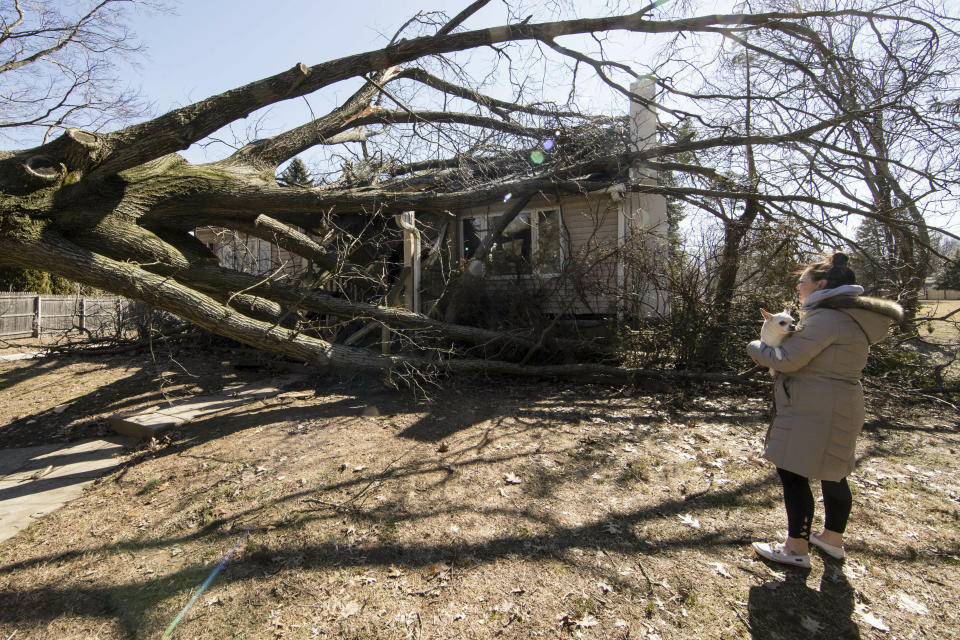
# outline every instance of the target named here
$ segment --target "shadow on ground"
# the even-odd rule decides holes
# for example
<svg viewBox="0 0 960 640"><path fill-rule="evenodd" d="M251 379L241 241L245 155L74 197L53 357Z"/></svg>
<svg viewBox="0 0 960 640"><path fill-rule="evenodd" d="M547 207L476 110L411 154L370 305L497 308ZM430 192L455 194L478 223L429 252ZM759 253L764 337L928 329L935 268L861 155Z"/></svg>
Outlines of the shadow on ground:
<svg viewBox="0 0 960 640"><path fill-rule="evenodd" d="M855 603L855 591L838 565L830 564L824 572L818 589L811 588L806 583L811 571L788 567L785 582L771 581L750 588L748 601L749 629L753 640L806 640L813 637L823 637L838 640L859 640L861 636L857 625L853 619Z"/></svg>

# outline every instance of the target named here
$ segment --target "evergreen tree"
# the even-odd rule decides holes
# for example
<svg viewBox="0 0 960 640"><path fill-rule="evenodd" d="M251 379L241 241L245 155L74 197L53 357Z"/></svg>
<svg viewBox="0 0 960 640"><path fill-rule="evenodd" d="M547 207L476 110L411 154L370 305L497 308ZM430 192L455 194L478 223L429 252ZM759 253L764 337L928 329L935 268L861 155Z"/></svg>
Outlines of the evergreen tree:
<svg viewBox="0 0 960 640"><path fill-rule="evenodd" d="M278 184L282 186L297 186L306 187L313 186L313 182L304 162L299 158L294 158L287 166L277 179Z"/></svg>
<svg viewBox="0 0 960 640"><path fill-rule="evenodd" d="M65 295L75 293L77 284L65 278L34 269L22 269L11 267L0 267L0 292L25 292L49 295Z"/></svg>

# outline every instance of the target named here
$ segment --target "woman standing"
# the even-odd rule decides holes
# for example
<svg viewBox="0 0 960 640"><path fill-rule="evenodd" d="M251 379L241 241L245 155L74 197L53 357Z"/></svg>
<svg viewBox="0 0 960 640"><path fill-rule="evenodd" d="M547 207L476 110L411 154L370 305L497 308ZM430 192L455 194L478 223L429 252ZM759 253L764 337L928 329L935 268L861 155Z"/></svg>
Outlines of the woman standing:
<svg viewBox="0 0 960 640"><path fill-rule="evenodd" d="M775 464L783 486L789 533L783 544L752 543L757 554L770 560L801 567L810 567L809 548L810 543L836 559L844 558L843 538L853 499L846 478L855 468L855 444L864 422L864 401L860 377L867 360L869 345L885 337L892 322L902 320L903 310L895 302L863 296L844 253L834 253L831 257L805 267L797 286L802 315L796 331L780 346L781 358L777 358L772 348L757 340L747 345L749 355L760 365L776 369L775 392L776 415L766 440L764 457ZM821 481L826 522L822 533L810 535L815 505L809 482L812 477Z"/></svg>

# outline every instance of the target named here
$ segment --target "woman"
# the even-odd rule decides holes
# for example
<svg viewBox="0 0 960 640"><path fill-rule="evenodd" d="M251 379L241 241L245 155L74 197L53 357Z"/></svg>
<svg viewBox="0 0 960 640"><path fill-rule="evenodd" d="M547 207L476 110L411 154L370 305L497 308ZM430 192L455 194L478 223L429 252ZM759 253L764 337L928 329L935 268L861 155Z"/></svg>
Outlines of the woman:
<svg viewBox="0 0 960 640"><path fill-rule="evenodd" d="M859 380L867 359L869 345L885 337L892 322L901 320L904 312L895 302L862 296L845 254L835 252L831 258L806 266L797 285L802 315L796 331L780 346L781 358L776 357L772 348L757 340L748 344L748 353L759 365L776 369L775 392L776 415L766 440L764 456L776 465L783 487L788 524L788 536L783 544L753 543L754 551L766 559L796 566L810 567L809 548L810 543L836 559L844 558L843 536L853 501L846 478L855 467L855 443L864 422L863 390ZM821 533L810 535L815 506L808 479L821 479L826 525Z"/></svg>

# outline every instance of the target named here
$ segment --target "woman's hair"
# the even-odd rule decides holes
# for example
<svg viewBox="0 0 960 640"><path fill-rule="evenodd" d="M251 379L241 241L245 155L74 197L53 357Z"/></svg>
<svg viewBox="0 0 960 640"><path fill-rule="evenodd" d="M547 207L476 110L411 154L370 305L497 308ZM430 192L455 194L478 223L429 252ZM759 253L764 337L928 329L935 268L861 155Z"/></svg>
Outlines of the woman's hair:
<svg viewBox="0 0 960 640"><path fill-rule="evenodd" d="M804 271L810 270L812 279L816 281L823 280L827 281L825 287L829 289L845 285L855 284L856 280L854 272L847 266L849 259L847 255L841 252L835 252L833 255L825 258L821 261L809 264L804 269Z"/></svg>

